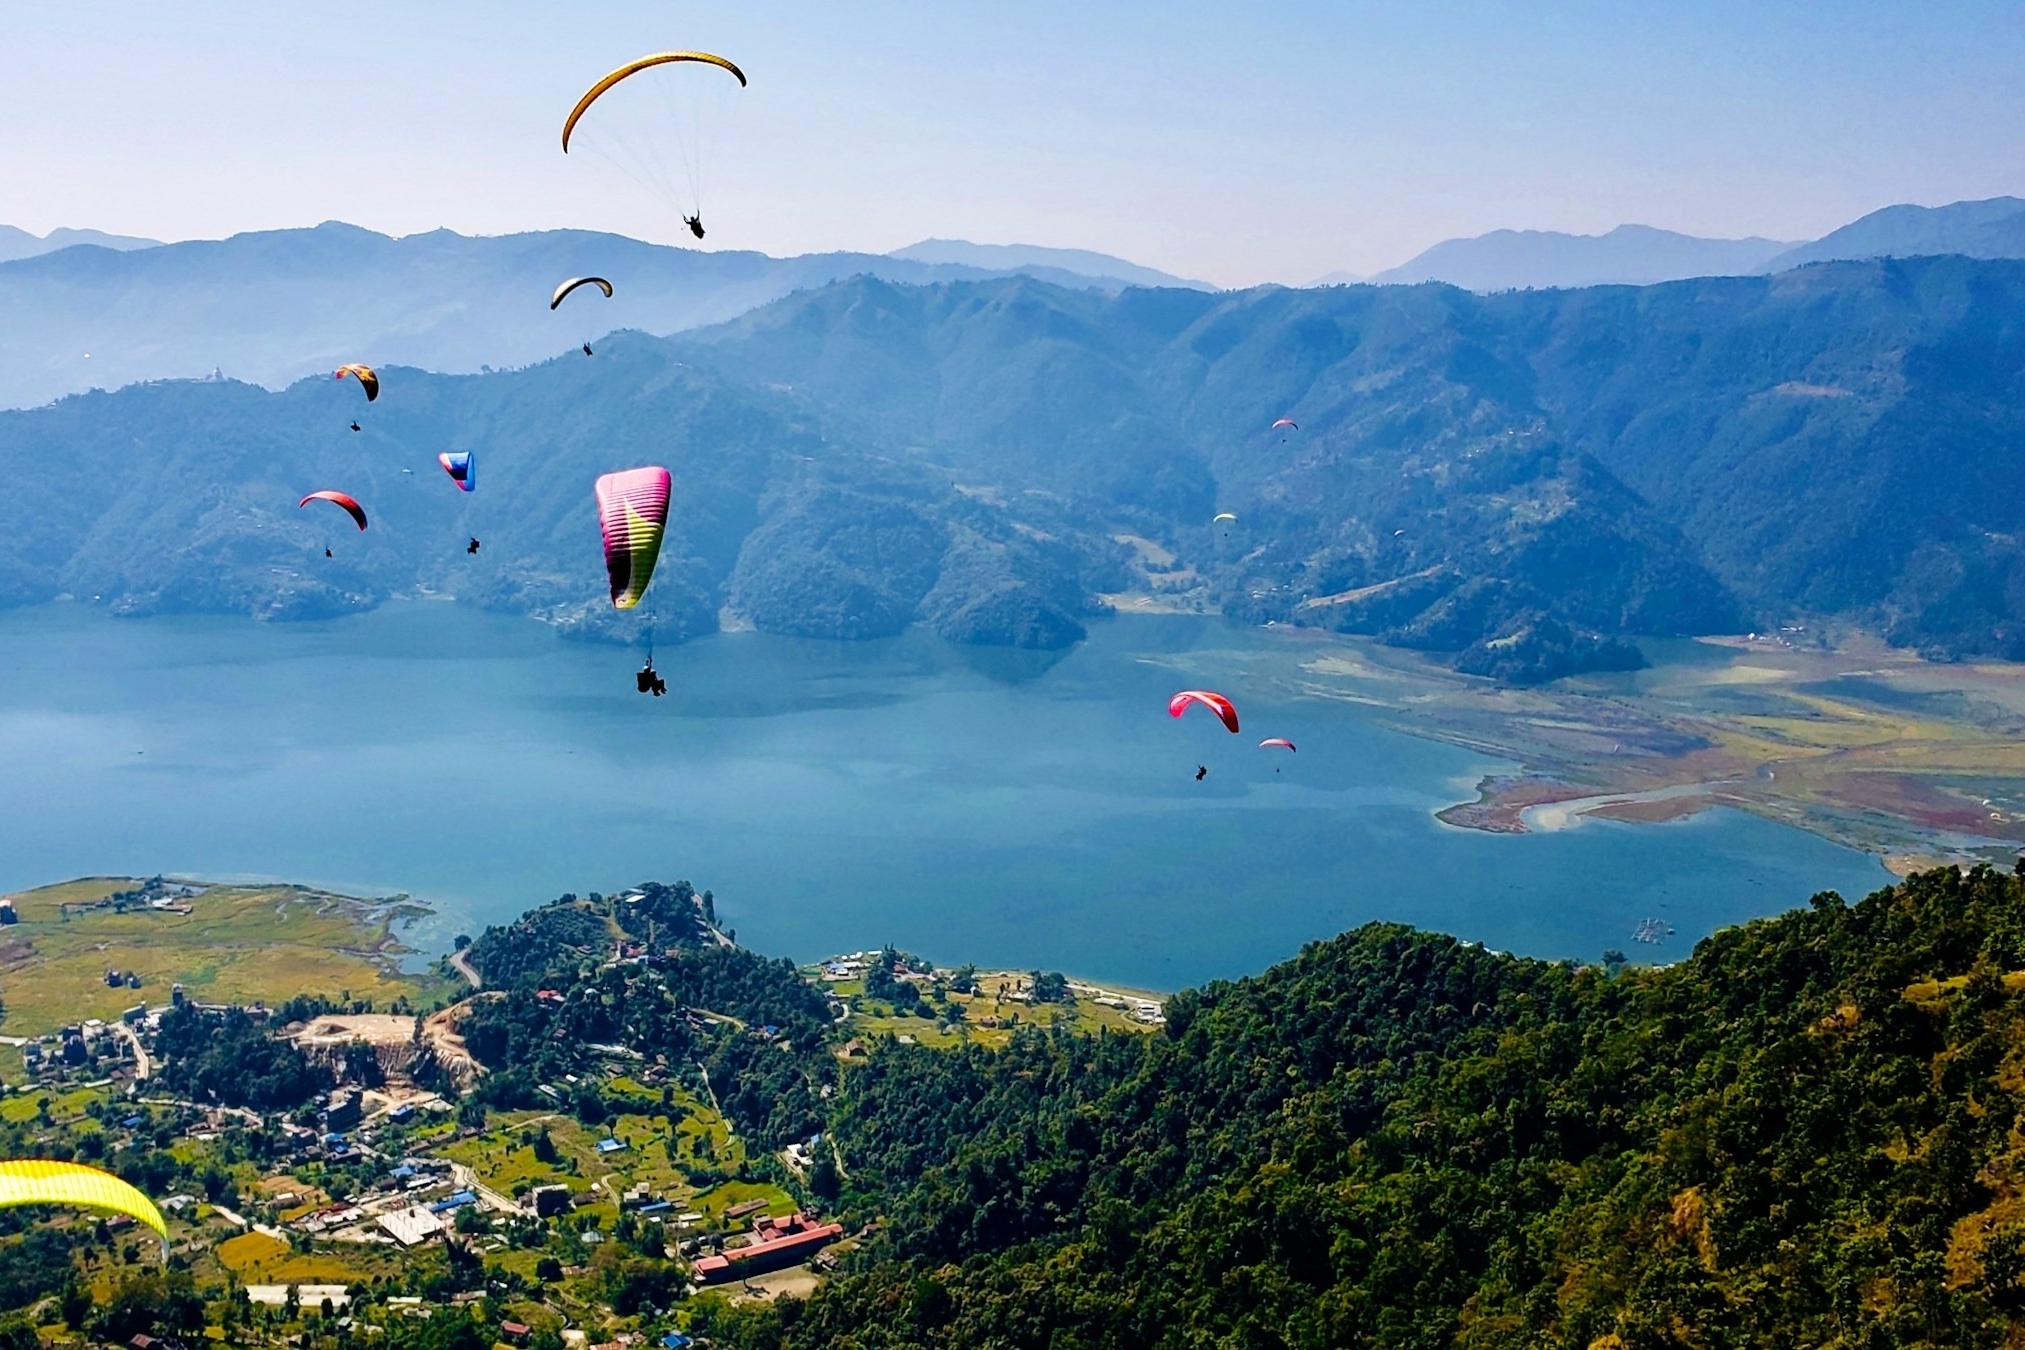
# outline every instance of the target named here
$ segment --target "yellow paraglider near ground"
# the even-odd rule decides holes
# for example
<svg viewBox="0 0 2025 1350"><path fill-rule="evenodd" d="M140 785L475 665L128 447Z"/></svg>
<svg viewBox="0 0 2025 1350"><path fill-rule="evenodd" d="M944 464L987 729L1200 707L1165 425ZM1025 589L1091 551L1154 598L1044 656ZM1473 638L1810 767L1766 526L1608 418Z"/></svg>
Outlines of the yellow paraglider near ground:
<svg viewBox="0 0 2025 1350"><path fill-rule="evenodd" d="M165 1249L168 1237L165 1220L153 1202L135 1187L108 1173L79 1164L46 1160L0 1160L0 1208L34 1205L51 1205L86 1208L127 1215L153 1229L163 1240Z"/></svg>

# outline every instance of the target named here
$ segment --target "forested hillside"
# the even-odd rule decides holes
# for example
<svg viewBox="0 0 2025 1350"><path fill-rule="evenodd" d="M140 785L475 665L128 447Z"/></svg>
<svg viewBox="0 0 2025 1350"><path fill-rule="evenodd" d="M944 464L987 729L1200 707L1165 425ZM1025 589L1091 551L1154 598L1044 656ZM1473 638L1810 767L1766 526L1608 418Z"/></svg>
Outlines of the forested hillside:
<svg viewBox="0 0 2025 1350"><path fill-rule="evenodd" d="M1716 934L1676 967L1614 970L1514 959L1434 935L1376 924L1321 944L1259 977L1176 996L1159 1038L1023 1035L1002 1052L880 1045L867 1065L843 1067L829 1124L848 1172L838 1204L852 1217L884 1219L847 1270L807 1302L700 1314L691 1326L740 1347L1395 1346L1399 1347L1982 1346L2014 1345L2025 1314L2025 1115L2025 880L1985 870L1929 873L1851 906L1829 893L1804 910Z"/></svg>
<svg viewBox="0 0 2025 1350"><path fill-rule="evenodd" d="M2025 654L2025 262L1933 258L1814 266L1777 276L1481 297L1437 285L1296 291L1067 290L1027 278L916 287L861 277L797 294L725 326L662 341L630 333L524 370L456 378L391 367L378 404L324 378L272 393L232 382L147 385L0 416L0 461L16 526L0 542L0 604L72 595L131 613L221 609L281 618L333 614L404 594L449 595L593 634L635 638L645 616L614 616L605 604L588 483L608 468L665 462L676 477L669 543L650 598L664 641L714 630L723 610L768 632L870 638L923 622L955 640L1059 648L1112 596L1360 633L1439 654L1465 671L1524 681L1640 662L1628 638L1728 631L1830 615L1942 655ZM322 486L359 495L375 524L356 538L336 513L296 511L297 497ZM438 450L476 450L481 487L463 498L434 466Z"/></svg>

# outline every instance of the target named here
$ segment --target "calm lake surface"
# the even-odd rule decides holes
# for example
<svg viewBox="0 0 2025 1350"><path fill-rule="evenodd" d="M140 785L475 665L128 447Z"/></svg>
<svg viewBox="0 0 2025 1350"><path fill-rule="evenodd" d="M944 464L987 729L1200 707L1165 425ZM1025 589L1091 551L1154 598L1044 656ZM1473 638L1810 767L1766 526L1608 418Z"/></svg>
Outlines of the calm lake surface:
<svg viewBox="0 0 2025 1350"><path fill-rule="evenodd" d="M1496 836L1450 828L1432 818L1498 762L1380 728L1365 707L1282 692L1314 642L1207 620L1123 617L1098 624L1081 648L1051 656L952 647L924 634L852 644L728 634L661 653L667 698L634 693L635 653L561 642L539 624L411 601L338 622L277 626L217 617L118 621L70 603L0 614L0 892L96 873L277 878L369 894L405 891L438 907L439 918L409 940L428 949L558 895L685 877L716 892L720 914L747 946L804 959L891 942L943 962L1049 968L1161 990L1262 969L1312 940L1373 919L1405 921L1528 954L1595 958L1608 946L1673 960L1713 928L1796 906L1823 888L1858 896L1890 881L1878 862L1805 834L1726 810L1656 827L1594 822L1559 834ZM1205 714L1169 720L1166 695L1199 681L1237 699L1247 734L1232 738ZM1636 947L1629 934L1648 915L1679 933L1661 947ZM1275 734L1300 745L1294 756L1254 748Z"/></svg>

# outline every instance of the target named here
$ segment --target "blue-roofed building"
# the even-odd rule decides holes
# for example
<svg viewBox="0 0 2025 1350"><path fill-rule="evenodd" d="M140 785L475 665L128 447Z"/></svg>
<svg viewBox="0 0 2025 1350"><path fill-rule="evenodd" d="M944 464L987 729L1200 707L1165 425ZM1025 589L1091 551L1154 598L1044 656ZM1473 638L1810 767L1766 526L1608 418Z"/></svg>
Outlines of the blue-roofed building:
<svg viewBox="0 0 2025 1350"><path fill-rule="evenodd" d="M629 1146L626 1142L615 1137L609 1137L598 1142L597 1149L601 1154L608 1154L626 1150Z"/></svg>
<svg viewBox="0 0 2025 1350"><path fill-rule="evenodd" d="M470 1190L459 1190L443 1200L432 1204L428 1207L431 1213L443 1213L467 1205L476 1203L478 1198L475 1192Z"/></svg>
<svg viewBox="0 0 2025 1350"><path fill-rule="evenodd" d="M692 1339L680 1333L671 1332L662 1338L661 1344L668 1350L684 1350L693 1345Z"/></svg>
<svg viewBox="0 0 2025 1350"><path fill-rule="evenodd" d="M136 1114L128 1117L120 1122L122 1128L131 1129L137 1128L143 1124L144 1120L143 1116Z"/></svg>

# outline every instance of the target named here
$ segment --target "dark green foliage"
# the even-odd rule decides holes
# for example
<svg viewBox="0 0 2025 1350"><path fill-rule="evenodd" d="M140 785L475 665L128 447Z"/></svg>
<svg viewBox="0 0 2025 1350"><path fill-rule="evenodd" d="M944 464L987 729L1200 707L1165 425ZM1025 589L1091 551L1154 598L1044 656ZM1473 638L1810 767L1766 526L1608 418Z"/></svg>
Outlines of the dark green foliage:
<svg viewBox="0 0 2025 1350"><path fill-rule="evenodd" d="M73 1279L72 1242L66 1234L38 1224L17 1239L0 1244L0 1310L10 1311L27 1308L44 1297L63 1290Z"/></svg>
<svg viewBox="0 0 2025 1350"><path fill-rule="evenodd" d="M1851 906L1825 895L1807 910L1716 934L1679 966L1618 973L1497 956L1452 940L1378 924L1318 945L1262 976L1175 997L1159 1038L1023 1033L1003 1052L883 1046L848 1078L831 1118L850 1171L842 1202L887 1220L852 1270L807 1301L713 1320L721 1344L752 1347L1367 1346L2003 1346L2024 1312L2025 996L2007 976L2025 966L2025 881L1982 869L1929 873Z"/></svg>
<svg viewBox="0 0 2025 1350"><path fill-rule="evenodd" d="M313 1067L293 1045L271 1035L237 1008L219 1014L203 1013L187 1005L164 1014L157 1044L164 1060L161 1077L173 1092L200 1101L270 1110L292 1110L311 1101L333 1081L327 1072Z"/></svg>
<svg viewBox="0 0 2025 1350"><path fill-rule="evenodd" d="M1036 1003L1070 1003L1074 1001L1066 977L1058 972L1035 972L1030 973L1030 995Z"/></svg>
<svg viewBox="0 0 2025 1350"><path fill-rule="evenodd" d="M182 1336L201 1331L204 1325L204 1303L187 1271L147 1271L126 1276L116 1285L108 1302L97 1311L95 1329L99 1341L124 1344L137 1334L148 1333L160 1336Z"/></svg>

